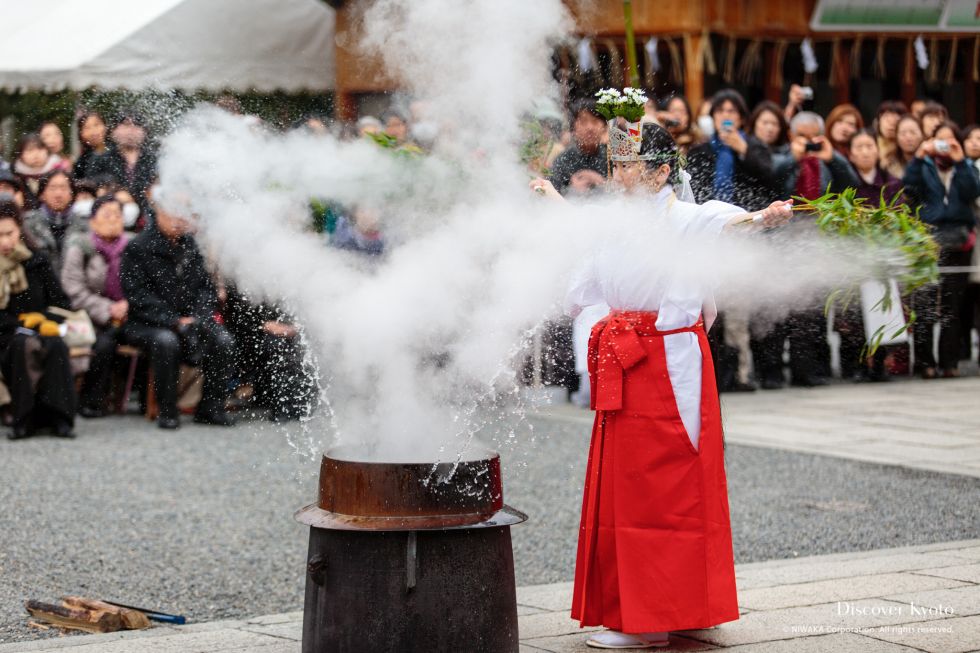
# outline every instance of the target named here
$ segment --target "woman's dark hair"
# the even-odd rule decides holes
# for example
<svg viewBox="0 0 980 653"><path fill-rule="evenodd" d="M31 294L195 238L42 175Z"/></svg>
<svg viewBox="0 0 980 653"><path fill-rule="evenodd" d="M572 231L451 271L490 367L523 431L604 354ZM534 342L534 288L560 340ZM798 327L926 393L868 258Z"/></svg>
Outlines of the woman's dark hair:
<svg viewBox="0 0 980 653"><path fill-rule="evenodd" d="M597 119L605 122L605 118L597 111L595 101L588 99L577 99L569 106L570 123L573 127L580 114L584 112L588 113Z"/></svg>
<svg viewBox="0 0 980 653"><path fill-rule="evenodd" d="M78 117L77 124L77 132L79 136L82 154L92 150L92 147L85 142L81 137L82 130L86 122L91 118L95 117L102 121L104 125L108 128L108 126L104 117L99 111L89 110L84 112Z"/></svg>
<svg viewBox="0 0 980 653"><path fill-rule="evenodd" d="M7 219L12 219L17 223L19 227L23 227L23 217L19 206L11 199L4 197L0 197L0 220Z"/></svg>
<svg viewBox="0 0 980 653"><path fill-rule="evenodd" d="M971 124L966 126L961 130L962 140L964 142L969 139L973 132L980 130L980 124Z"/></svg>
<svg viewBox="0 0 980 653"><path fill-rule="evenodd" d="M14 160L20 159L24 151L31 146L47 150L39 134L35 132L25 134L20 138L14 151Z"/></svg>
<svg viewBox="0 0 980 653"><path fill-rule="evenodd" d="M711 99L709 115L714 116L715 112L726 102L731 102L740 115L741 120L743 127L747 123L749 116L747 105L742 95L737 91L733 89L722 89L714 94Z"/></svg>
<svg viewBox="0 0 980 653"><path fill-rule="evenodd" d="M876 118L880 118L885 113L896 113L900 116L909 113L907 106L903 102L896 100L886 100L879 104L876 114Z"/></svg>
<svg viewBox="0 0 980 653"><path fill-rule="evenodd" d="M107 204L112 203L116 203L122 210L122 203L112 195L106 194L99 197L94 201L88 218L91 219L95 217L100 209Z"/></svg>
<svg viewBox="0 0 980 653"><path fill-rule="evenodd" d="M851 137L848 142L848 147L850 147L855 139L860 136L865 136L870 137L874 142L877 147L877 135L872 129L868 128L863 128L856 131Z"/></svg>
<svg viewBox="0 0 980 653"><path fill-rule="evenodd" d="M947 129L951 130L959 145L962 147L964 139L963 134L958 125L954 122L949 120L945 120L936 127L933 133L933 138L940 129Z"/></svg>
<svg viewBox="0 0 980 653"><path fill-rule="evenodd" d="M678 147L671 135L662 127L654 123L644 123L642 129L642 139L640 155L656 155L654 159L645 160L646 165L649 170L654 170L667 163L671 168L668 183L674 184L680 180L680 169L678 165Z"/></svg>
<svg viewBox="0 0 980 653"><path fill-rule="evenodd" d="M948 120L948 112L945 106L937 102L931 100L927 100L924 105L920 116L920 120L927 115L935 115L940 116L943 121Z"/></svg>
<svg viewBox="0 0 980 653"><path fill-rule="evenodd" d="M784 115L783 109L774 102L769 100L763 100L757 104L748 119L745 130L747 134L754 136L755 124L764 112L771 112L776 118L779 124L779 135L774 145L780 146L789 142L789 124Z"/></svg>
<svg viewBox="0 0 980 653"><path fill-rule="evenodd" d="M62 169L55 169L41 176L38 181L37 197L41 197L44 193L51 180L58 176L64 176L69 184L72 197L74 198L76 191L74 181L71 175L66 171Z"/></svg>
<svg viewBox="0 0 980 653"><path fill-rule="evenodd" d="M86 178L84 179L77 179L75 182L75 194L87 193L95 197L98 195L98 185L95 180Z"/></svg>
<svg viewBox="0 0 980 653"><path fill-rule="evenodd" d="M665 97L658 105L663 112L667 110L672 102L676 100L681 102L687 115L688 131L694 126L694 116L690 105L686 97L681 94L676 94Z"/></svg>

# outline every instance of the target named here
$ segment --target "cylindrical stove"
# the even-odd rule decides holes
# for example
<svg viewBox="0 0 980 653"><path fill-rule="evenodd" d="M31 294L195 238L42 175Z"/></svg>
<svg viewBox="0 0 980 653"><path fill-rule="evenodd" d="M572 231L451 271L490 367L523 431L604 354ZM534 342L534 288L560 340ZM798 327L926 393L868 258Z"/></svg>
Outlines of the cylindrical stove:
<svg viewBox="0 0 980 653"><path fill-rule="evenodd" d="M353 449L337 448L327 451L322 457L318 501L296 512L296 519L310 527L302 653L418 651L517 652L518 638L513 558L509 526L525 521L526 515L503 504L499 455L486 451L447 463L416 462L394 463L367 462Z"/></svg>

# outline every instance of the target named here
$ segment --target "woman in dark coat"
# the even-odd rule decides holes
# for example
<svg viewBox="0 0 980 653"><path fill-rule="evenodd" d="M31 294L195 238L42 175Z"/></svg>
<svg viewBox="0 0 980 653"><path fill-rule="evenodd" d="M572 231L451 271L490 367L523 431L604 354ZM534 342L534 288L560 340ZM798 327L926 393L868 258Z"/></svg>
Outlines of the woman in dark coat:
<svg viewBox="0 0 980 653"><path fill-rule="evenodd" d="M44 312L51 306L69 309L69 301L61 287L48 259L42 254L32 252L22 238L22 220L19 209L13 201L0 200L0 353L0 364L12 397L13 431L7 437L15 439L31 436L39 426L51 426L57 436L74 437L73 428L76 400L68 349L61 337L58 324L47 317Z"/></svg>

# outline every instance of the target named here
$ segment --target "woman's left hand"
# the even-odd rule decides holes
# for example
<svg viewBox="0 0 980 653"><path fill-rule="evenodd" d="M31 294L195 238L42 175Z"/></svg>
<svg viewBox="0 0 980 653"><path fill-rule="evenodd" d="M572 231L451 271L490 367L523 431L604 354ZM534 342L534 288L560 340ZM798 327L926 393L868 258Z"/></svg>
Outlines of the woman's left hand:
<svg viewBox="0 0 980 653"><path fill-rule="evenodd" d="M719 137L722 142L736 152L739 156L743 156L747 151L747 142L742 137L739 131L735 129L725 130L724 129L719 132Z"/></svg>
<svg viewBox="0 0 980 653"><path fill-rule="evenodd" d="M537 178L532 180L529 184L530 189L537 193L550 198L553 199L563 200L564 199L558 192L550 181L542 178Z"/></svg>

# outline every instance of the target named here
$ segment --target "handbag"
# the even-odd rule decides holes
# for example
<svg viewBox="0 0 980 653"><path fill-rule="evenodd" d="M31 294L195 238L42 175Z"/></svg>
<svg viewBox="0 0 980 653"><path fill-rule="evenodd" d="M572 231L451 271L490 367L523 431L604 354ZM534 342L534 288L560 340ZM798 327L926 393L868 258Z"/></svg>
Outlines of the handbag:
<svg viewBox="0 0 980 653"><path fill-rule="evenodd" d="M83 310L72 311L57 307L49 307L47 312L60 317L64 319L63 324L65 328L63 339L67 347L72 348L90 348L96 343L96 334L94 326L88 314Z"/></svg>

